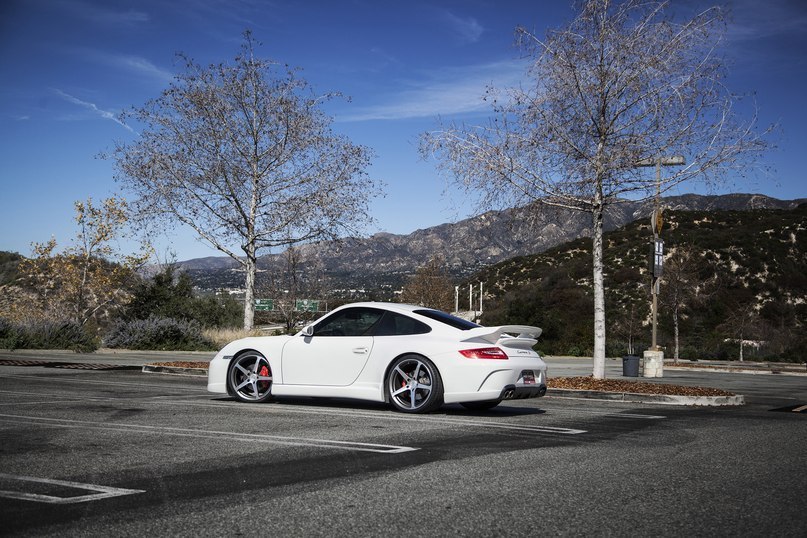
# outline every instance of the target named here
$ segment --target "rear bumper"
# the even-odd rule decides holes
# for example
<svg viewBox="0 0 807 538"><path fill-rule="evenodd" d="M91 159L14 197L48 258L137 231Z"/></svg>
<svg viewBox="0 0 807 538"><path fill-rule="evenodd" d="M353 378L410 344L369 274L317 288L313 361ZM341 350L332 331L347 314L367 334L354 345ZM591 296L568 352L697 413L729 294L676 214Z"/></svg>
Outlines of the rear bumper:
<svg viewBox="0 0 807 538"><path fill-rule="evenodd" d="M511 385L505 386L500 395L499 400L526 399L542 397L546 394L547 388L546 384L538 384L540 385L528 386L521 386Z"/></svg>

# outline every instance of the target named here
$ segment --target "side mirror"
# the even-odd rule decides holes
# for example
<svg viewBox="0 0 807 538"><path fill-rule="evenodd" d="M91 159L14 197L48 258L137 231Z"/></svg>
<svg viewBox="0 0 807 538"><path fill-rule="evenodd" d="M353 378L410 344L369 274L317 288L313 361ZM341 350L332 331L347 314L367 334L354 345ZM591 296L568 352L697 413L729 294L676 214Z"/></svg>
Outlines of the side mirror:
<svg viewBox="0 0 807 538"><path fill-rule="evenodd" d="M301 334L305 337L312 337L314 333L314 329L313 325L308 325L302 329Z"/></svg>

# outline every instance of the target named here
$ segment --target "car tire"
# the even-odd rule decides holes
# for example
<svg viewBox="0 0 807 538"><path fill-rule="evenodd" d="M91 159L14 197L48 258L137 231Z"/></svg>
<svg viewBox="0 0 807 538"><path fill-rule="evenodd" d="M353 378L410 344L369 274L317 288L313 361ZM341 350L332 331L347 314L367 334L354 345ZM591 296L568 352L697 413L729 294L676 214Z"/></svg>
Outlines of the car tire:
<svg viewBox="0 0 807 538"><path fill-rule="evenodd" d="M423 413L431 411L443 404L443 387L440 375L434 364L426 358L419 355L410 354L400 357L393 362L389 369L386 380L386 389L389 400L398 411L409 413Z"/></svg>
<svg viewBox="0 0 807 538"><path fill-rule="evenodd" d="M501 403L500 399L495 400L464 402L459 403L468 410L479 411L483 411L491 409L495 407Z"/></svg>
<svg viewBox="0 0 807 538"><path fill-rule="evenodd" d="M262 403L272 399L271 387L272 383L272 377L271 366L266 358L261 353L254 351L246 351L233 358L227 372L227 392L239 401L251 403Z"/></svg>

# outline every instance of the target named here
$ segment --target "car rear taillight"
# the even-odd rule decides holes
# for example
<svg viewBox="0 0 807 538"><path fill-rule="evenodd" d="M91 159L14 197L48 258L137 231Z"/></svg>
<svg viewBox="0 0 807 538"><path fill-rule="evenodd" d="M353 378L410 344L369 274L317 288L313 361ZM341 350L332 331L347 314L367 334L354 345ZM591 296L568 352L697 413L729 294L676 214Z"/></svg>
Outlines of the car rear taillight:
<svg viewBox="0 0 807 538"><path fill-rule="evenodd" d="M478 359L486 359L507 360L508 356L504 351L497 347L489 347L487 348L479 348L463 350L458 351L467 358Z"/></svg>

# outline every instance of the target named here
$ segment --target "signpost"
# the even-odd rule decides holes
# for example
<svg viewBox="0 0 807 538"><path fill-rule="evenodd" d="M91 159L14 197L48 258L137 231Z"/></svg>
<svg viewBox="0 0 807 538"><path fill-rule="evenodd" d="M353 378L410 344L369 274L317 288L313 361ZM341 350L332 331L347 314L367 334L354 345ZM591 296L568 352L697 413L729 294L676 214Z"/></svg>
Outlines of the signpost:
<svg viewBox="0 0 807 538"><path fill-rule="evenodd" d="M272 299L255 299L255 311L259 311L263 312L274 311L274 303Z"/></svg>
<svg viewBox="0 0 807 538"><path fill-rule="evenodd" d="M644 159L636 163L637 167L656 166L656 190L655 207L651 217L651 227L653 234L653 248L651 262L652 326L652 341L650 350L644 352L644 377L662 377L663 367L663 352L658 345L657 340L658 298L660 291L660 279L663 272L664 244L660 236L663 225L663 210L660 206L661 184L661 166L680 166L685 164L685 158L681 156L659 157Z"/></svg>

